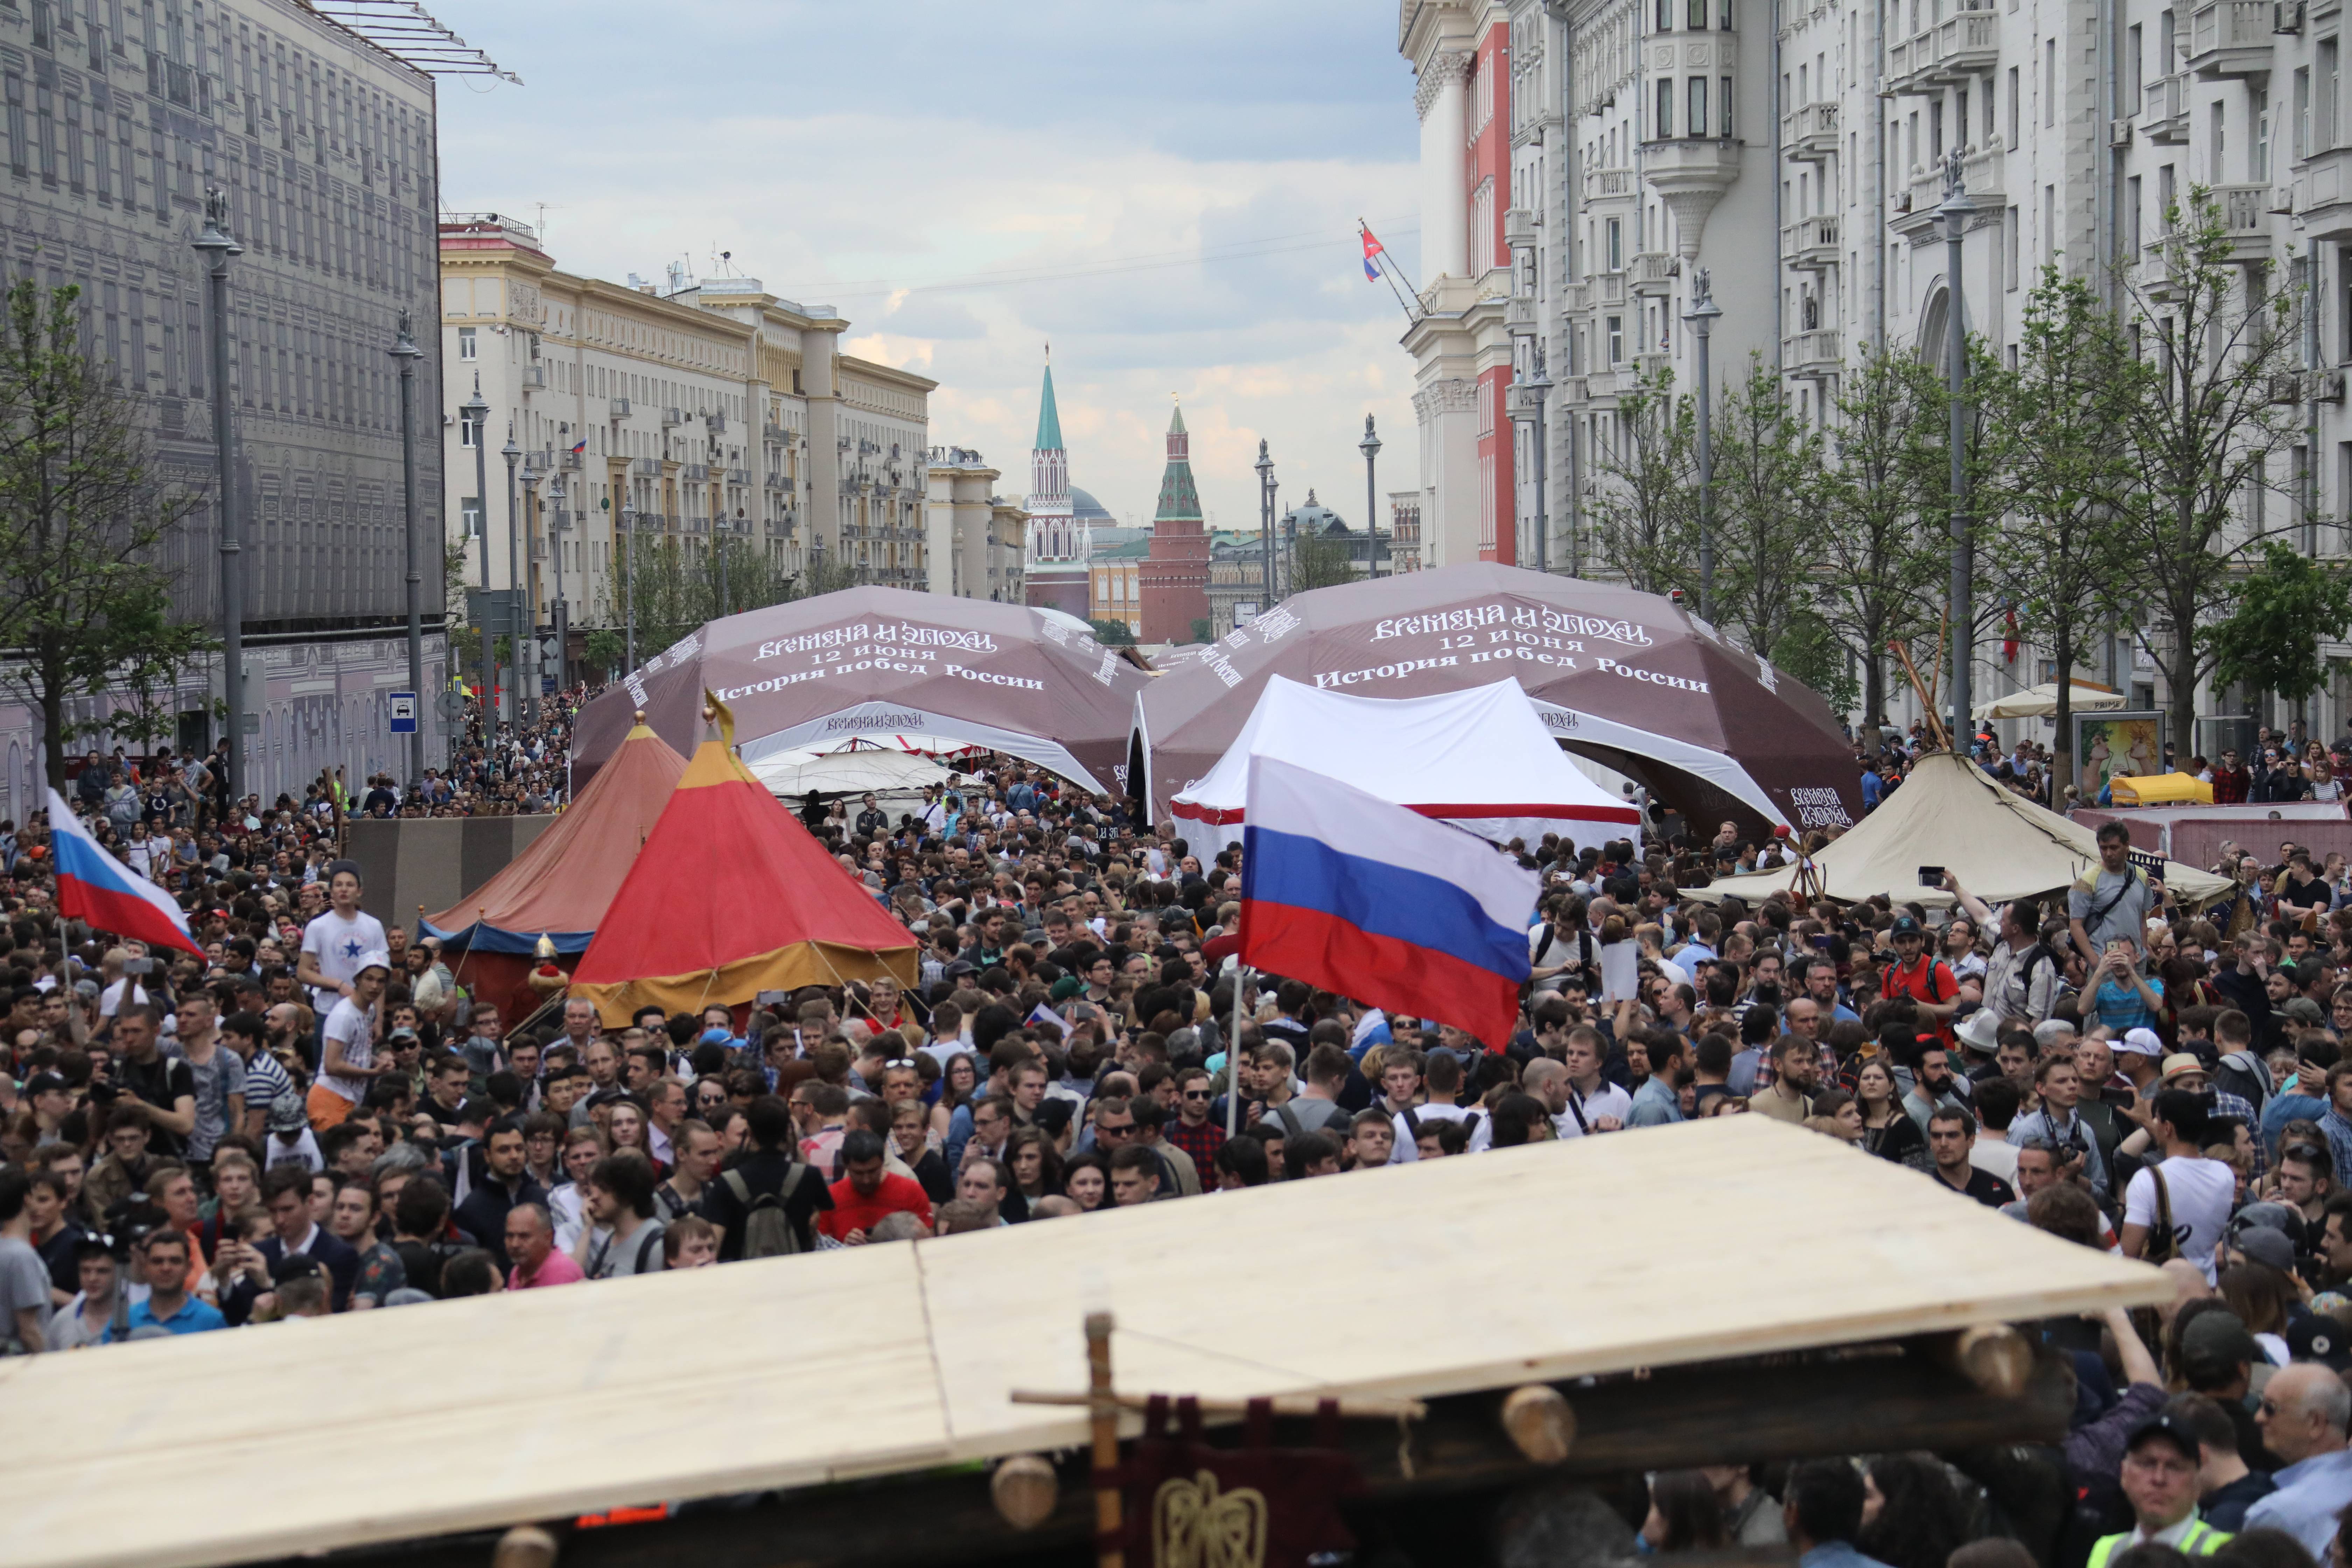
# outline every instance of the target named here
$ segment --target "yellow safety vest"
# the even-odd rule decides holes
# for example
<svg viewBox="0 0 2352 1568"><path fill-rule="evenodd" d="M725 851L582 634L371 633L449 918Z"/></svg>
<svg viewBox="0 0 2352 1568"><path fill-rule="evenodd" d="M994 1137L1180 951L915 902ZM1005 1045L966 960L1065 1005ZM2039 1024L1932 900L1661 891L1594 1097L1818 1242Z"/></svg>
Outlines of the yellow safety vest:
<svg viewBox="0 0 2352 1568"><path fill-rule="evenodd" d="M2232 1538L2231 1533L2210 1527L2200 1519L2194 1521L2178 1544L2178 1549L2185 1555L2192 1557L2209 1555ZM2115 1552L2131 1542L2134 1532L2128 1531L2099 1538L2088 1555L2085 1568L2105 1568Z"/></svg>

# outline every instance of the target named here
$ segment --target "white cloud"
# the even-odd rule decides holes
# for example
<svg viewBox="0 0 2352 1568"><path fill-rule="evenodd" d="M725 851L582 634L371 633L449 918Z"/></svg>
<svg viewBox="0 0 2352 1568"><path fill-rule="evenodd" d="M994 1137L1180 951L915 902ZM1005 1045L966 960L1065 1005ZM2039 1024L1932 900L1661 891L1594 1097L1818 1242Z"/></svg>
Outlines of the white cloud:
<svg viewBox="0 0 2352 1568"><path fill-rule="evenodd" d="M719 252L783 296L837 306L852 321L849 351L934 378L932 439L979 447L1005 472L1005 493L1024 490L1044 344L1050 340L1073 479L1117 514L1148 520L1157 494L1171 393L1182 396L1202 502L1225 527L1255 524L1256 442L1269 439L1287 504L1313 488L1353 522L1362 521L1362 416L1376 414L1383 435L1382 492L1417 479L1402 314L1386 287L1364 281L1353 229L1361 216L1412 265L1417 141L1409 73L1393 50L1392 9L1346 0L1299 0L1273 9L1224 0L857 6L684 0L656 7L597 0L516 0L467 16L448 0L444 17L530 84L521 89L445 81L441 100L443 200L452 208L544 216L549 249L568 271L658 278L672 260L709 271Z"/></svg>

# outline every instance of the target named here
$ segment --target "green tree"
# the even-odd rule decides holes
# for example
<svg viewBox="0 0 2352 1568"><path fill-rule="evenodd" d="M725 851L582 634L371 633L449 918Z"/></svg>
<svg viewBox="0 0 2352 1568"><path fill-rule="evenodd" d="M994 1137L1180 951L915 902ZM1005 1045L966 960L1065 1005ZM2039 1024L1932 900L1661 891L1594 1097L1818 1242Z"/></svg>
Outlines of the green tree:
<svg viewBox="0 0 2352 1568"><path fill-rule="evenodd" d="M1107 647L1132 646L1136 640L1132 630L1124 620L1093 618L1089 623L1098 642Z"/></svg>
<svg viewBox="0 0 2352 1568"><path fill-rule="evenodd" d="M1196 644L1206 643L1213 640L1213 623L1212 618L1196 618L1192 622L1190 642Z"/></svg>
<svg viewBox="0 0 2352 1568"><path fill-rule="evenodd" d="M2329 671L2318 650L2321 641L2340 641L2352 626L2352 581L2340 568L2314 562L2285 543L2273 540L2263 546L2261 564L2242 579L2236 605L2228 617L2201 633L2215 683L2272 693L2298 704L2320 689Z"/></svg>
<svg viewBox="0 0 2352 1568"><path fill-rule="evenodd" d="M1637 590L1658 594L1696 587L1697 499L1695 409L1688 399L1675 396L1671 371L1659 370L1621 400L1612 439L1595 441L1584 504L1587 527L1601 559Z"/></svg>
<svg viewBox="0 0 2352 1568"><path fill-rule="evenodd" d="M2001 382L1992 415L2008 437L2002 470L1983 496L1979 531L1988 597L1995 606L2015 605L2021 634L2049 652L2058 671L2056 733L2070 736L2072 672L2079 654L2119 610L2113 590L2123 568L2115 509L2133 479L2124 430L2132 403L2147 392L2147 369L2133 356L2127 334L2086 279L2063 277L2050 264L2026 300L2017 372Z"/></svg>
<svg viewBox="0 0 2352 1568"><path fill-rule="evenodd" d="M1837 404L1839 419L1822 491L1824 525L1819 537L1815 609L1853 652L1861 668L1862 715L1875 721L1885 713L1889 643L1936 624L1926 597L1939 568L1941 535L1923 541L1916 445L1921 416L1914 356L1906 352L1868 349L1843 378Z"/></svg>
<svg viewBox="0 0 2352 1568"><path fill-rule="evenodd" d="M1727 390L1714 441L1715 619L1741 630L1750 649L1769 656L1798 610L1811 600L1821 526L1822 437L1802 420L1784 380L1753 353L1745 383Z"/></svg>
<svg viewBox="0 0 2352 1568"><path fill-rule="evenodd" d="M1950 605L1949 587L1952 556L1951 431L1948 342L1942 341L1903 361L1915 386L1913 400L1919 412L1906 450L1920 509L1920 549L1932 563L1923 583L1922 616L1943 627L1942 664L1947 668L1939 704L1950 691L1950 629L1942 623ZM1962 433L1967 528L1961 547L1969 554L1972 580L1985 535L2000 514L2004 480L2012 446L2011 433L1993 411L2007 405L2009 374L1985 339L1972 334L1964 337L1963 352L1967 357L1966 416ZM1972 622L1963 645L1973 651L2005 617L2006 603L1979 585L1971 593ZM1934 658L1914 654L1926 675Z"/></svg>
<svg viewBox="0 0 2352 1568"><path fill-rule="evenodd" d="M621 670L626 658L626 638L623 631L608 627L598 627L589 631L584 639L584 658L592 668L604 672L608 678Z"/></svg>
<svg viewBox="0 0 2352 1568"><path fill-rule="evenodd" d="M1859 662L1818 610L1803 604L1791 608L1767 656L1779 673L1794 679L1821 695L1836 713L1852 713L1860 700L1860 685L1855 673Z"/></svg>
<svg viewBox="0 0 2352 1568"><path fill-rule="evenodd" d="M161 548L199 506L202 497L154 476L131 393L114 385L112 369L79 341L79 289L43 289L26 279L6 289L0 320L0 645L16 652L0 676L40 717L47 777L62 784L68 739L113 729L108 718L77 723L67 716L69 703L127 684L134 694L125 732L156 723L155 695L212 647L203 629L173 618L173 574L157 563Z"/></svg>
<svg viewBox="0 0 2352 1568"><path fill-rule="evenodd" d="M1297 593L1354 582L1358 576L1345 543L1310 529L1294 531L1287 542L1286 558L1283 570L1286 593Z"/></svg>
<svg viewBox="0 0 2352 1568"><path fill-rule="evenodd" d="M2252 551L2277 530L2264 513L2271 459L2295 438L2294 413L2272 402L2273 384L2295 372L2297 300L2293 291L2269 292L2270 265L2240 263L2222 208L2208 188L2192 185L2185 201L2164 213L2165 233L2149 259L2126 279L2141 358L2151 364L2143 393L2128 405L2124 430L2126 456L2136 479L2118 503L2119 589L2147 607L2150 651L2167 683L2172 742L2182 757L2193 752L2197 689L2218 658L2214 639L2201 630L2228 611Z"/></svg>

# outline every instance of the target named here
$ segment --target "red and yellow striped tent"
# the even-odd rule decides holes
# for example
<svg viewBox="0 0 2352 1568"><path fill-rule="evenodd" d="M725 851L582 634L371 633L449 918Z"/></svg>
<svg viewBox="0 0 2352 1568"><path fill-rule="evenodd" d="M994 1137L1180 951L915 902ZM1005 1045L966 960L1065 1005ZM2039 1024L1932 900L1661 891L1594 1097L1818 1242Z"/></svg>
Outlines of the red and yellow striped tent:
<svg viewBox="0 0 2352 1568"><path fill-rule="evenodd" d="M625 1025L635 1009L652 1004L673 1015L713 1003L733 1005L752 1002L761 992L890 976L911 987L918 979L916 942L731 753L732 716L714 700L706 700L719 733L706 732L573 973L572 994L592 998L607 1026Z"/></svg>

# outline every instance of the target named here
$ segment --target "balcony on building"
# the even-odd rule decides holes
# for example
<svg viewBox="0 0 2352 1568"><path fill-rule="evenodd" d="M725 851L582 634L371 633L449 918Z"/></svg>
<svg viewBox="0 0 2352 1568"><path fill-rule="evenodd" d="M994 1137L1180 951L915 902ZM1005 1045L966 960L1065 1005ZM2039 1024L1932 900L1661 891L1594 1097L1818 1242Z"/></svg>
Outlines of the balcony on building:
<svg viewBox="0 0 2352 1568"><path fill-rule="evenodd" d="M1783 228L1782 258L1797 269L1818 270L1835 265L1839 259L1840 219L1837 214L1822 214L1800 219Z"/></svg>
<svg viewBox="0 0 2352 1568"><path fill-rule="evenodd" d="M2251 263L2269 259L2273 249L2269 210L2273 194L2268 184L2224 184L2212 187L2211 197L2218 205L2231 246L2229 259L2234 263Z"/></svg>
<svg viewBox="0 0 2352 1568"><path fill-rule="evenodd" d="M1540 221L1538 214L1531 209L1513 207L1506 210L1504 217L1503 243L1515 249L1531 248L1537 244L1537 232Z"/></svg>
<svg viewBox="0 0 2352 1568"><path fill-rule="evenodd" d="M2352 241L2352 145L2321 151L2296 163L2292 186L2294 210L2302 223L2305 239L2315 243Z"/></svg>
<svg viewBox="0 0 2352 1568"><path fill-rule="evenodd" d="M2188 66L2201 79L2269 75L2273 49L2272 32L2276 15L2273 0L2208 0L2191 11Z"/></svg>
<svg viewBox="0 0 2352 1568"><path fill-rule="evenodd" d="M615 396L608 399L609 406L609 417L615 420L626 419L631 416L632 407L631 400L625 396Z"/></svg>
<svg viewBox="0 0 2352 1568"><path fill-rule="evenodd" d="M1994 71L1999 60L1999 17L1990 0L1962 0L1948 7L1938 2L1936 18L1911 37L1888 47L1887 89L1898 93L1928 94Z"/></svg>
<svg viewBox="0 0 2352 1568"><path fill-rule="evenodd" d="M1832 156L1838 149L1838 105L1835 101L1805 103L1783 116L1783 137L1787 156L1792 160L1820 162Z"/></svg>
<svg viewBox="0 0 2352 1568"><path fill-rule="evenodd" d="M1633 170L1630 167L1590 169L1585 174L1585 194L1588 206L1607 203L1617 203L1630 211L1638 199L1638 183Z"/></svg>
<svg viewBox="0 0 2352 1568"><path fill-rule="evenodd" d="M1827 328L1800 331L1784 339L1783 369L1788 375L1818 378L1837 375L1842 366L1842 337L1838 329Z"/></svg>
<svg viewBox="0 0 2352 1568"><path fill-rule="evenodd" d="M1633 292L1637 296L1664 297L1672 293L1672 281L1678 272L1677 259L1673 254L1663 252L1643 252L1632 257L1628 276Z"/></svg>
<svg viewBox="0 0 2352 1568"><path fill-rule="evenodd" d="M1513 294L1505 300L1505 323L1507 331L1513 336L1533 336L1537 331L1536 300L1531 294Z"/></svg>
<svg viewBox="0 0 2352 1568"><path fill-rule="evenodd" d="M542 364L532 363L522 366L519 371L520 385L526 392L545 389L547 384L546 372Z"/></svg>
<svg viewBox="0 0 2352 1568"><path fill-rule="evenodd" d="M2161 145L2186 145L2189 138L2188 79L2183 72L2148 81L2144 88L2144 108L2139 128L2150 142Z"/></svg>
<svg viewBox="0 0 2352 1568"><path fill-rule="evenodd" d="M1601 307L1619 306L1624 304L1628 297L1627 274L1622 270L1597 272L1591 280L1594 302Z"/></svg>

